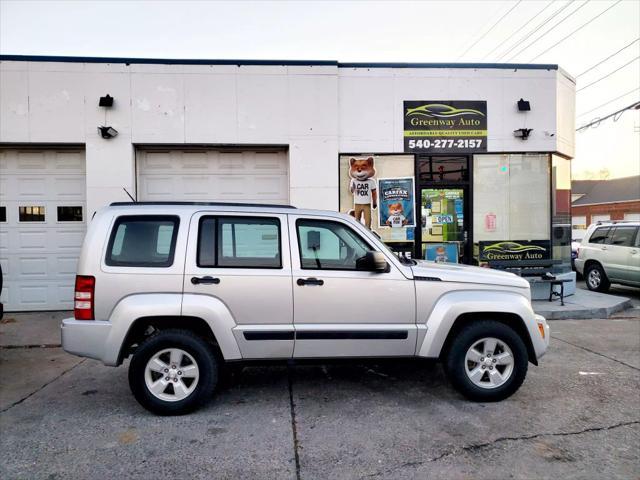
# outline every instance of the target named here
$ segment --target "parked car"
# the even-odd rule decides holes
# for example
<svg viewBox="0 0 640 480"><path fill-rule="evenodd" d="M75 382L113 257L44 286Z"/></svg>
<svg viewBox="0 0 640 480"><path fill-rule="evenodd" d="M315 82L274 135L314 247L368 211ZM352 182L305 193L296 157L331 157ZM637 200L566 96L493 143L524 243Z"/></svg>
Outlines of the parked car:
<svg viewBox="0 0 640 480"><path fill-rule="evenodd" d="M579 247L578 256L575 261L576 271L584 276L588 288L594 291L605 292L609 290L611 283L640 287L640 222L632 221L610 221L597 223L589 226Z"/></svg>
<svg viewBox="0 0 640 480"><path fill-rule="evenodd" d="M581 243L584 237L584 230L580 230L577 234L575 229L572 235L571 248L571 264L572 270L576 271L575 264L575 260L578 256L578 251Z"/></svg>
<svg viewBox="0 0 640 480"><path fill-rule="evenodd" d="M442 264L398 258L373 233L350 216L332 212L305 210L284 206L213 204L167 204L116 203L97 212L88 229L80 256L75 289L75 316L62 322L62 345L68 353L100 360L106 365L117 366L130 354L129 381L134 397L146 408L158 414L180 414L195 409L213 394L221 367L250 360L343 358L348 357L420 357L441 359L455 388L475 401L497 401L512 395L524 381L529 362L536 364L549 345L549 328L545 319L531 310L529 282L513 274L475 267Z"/></svg>

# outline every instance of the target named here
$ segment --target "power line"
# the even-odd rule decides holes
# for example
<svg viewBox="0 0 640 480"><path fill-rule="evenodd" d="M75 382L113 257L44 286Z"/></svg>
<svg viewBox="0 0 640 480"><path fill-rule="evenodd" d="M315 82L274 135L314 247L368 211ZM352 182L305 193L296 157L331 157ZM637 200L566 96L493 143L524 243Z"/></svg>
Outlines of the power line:
<svg viewBox="0 0 640 480"><path fill-rule="evenodd" d="M615 70L606 75L605 75L583 87L575 91L577 93L593 85L610 76L629 65L640 58L640 56L638 56L633 59Z"/></svg>
<svg viewBox="0 0 640 480"><path fill-rule="evenodd" d="M525 41L538 31L572 4L576 0L569 0L569 2L564 5L557 10L549 16L534 28L531 32L527 33L519 40L513 45L500 55L497 60L499 61L518 47Z"/></svg>
<svg viewBox="0 0 640 480"><path fill-rule="evenodd" d="M617 2L610 6L600 13L564 37L554 44L549 47L539 54L528 61L531 62L535 60L541 56L557 46L591 23L604 14L622 2L622 0L618 0Z"/></svg>
<svg viewBox="0 0 640 480"><path fill-rule="evenodd" d="M640 90L640 87L636 87L636 88L629 91L621 95L602 104L589 110L584 112L577 115L577 117L580 117L599 109L624 97L636 91Z"/></svg>
<svg viewBox="0 0 640 480"><path fill-rule="evenodd" d="M586 70L582 72L575 77L576 79L590 71L618 54L640 40L640 37L639 37L619 50L590 67Z"/></svg>
<svg viewBox="0 0 640 480"><path fill-rule="evenodd" d="M465 56L471 49L488 35L497 25L517 7L523 0L518 0L518 2L510 9L495 22L485 33L470 46L466 49L464 53L457 58L459 59Z"/></svg>
<svg viewBox="0 0 640 480"><path fill-rule="evenodd" d="M522 53L536 43L542 38L549 34L552 31L560 25L565 21L571 17L588 4L591 0L587 0L577 8L571 12L550 28L548 30L537 37L523 48L509 58L507 61L509 61L516 57Z"/></svg>
<svg viewBox="0 0 640 480"><path fill-rule="evenodd" d="M518 28L508 37L500 43L484 56L482 60L486 59L489 56L506 43L518 33L519 33L528 25L542 13L554 3L550 0L543 8L526 22Z"/></svg>
<svg viewBox="0 0 640 480"><path fill-rule="evenodd" d="M576 129L578 131L585 129L593 125L598 124L607 119L615 116L627 110L634 109L640 109L640 102L636 102L626 107L606 116L593 121Z"/></svg>

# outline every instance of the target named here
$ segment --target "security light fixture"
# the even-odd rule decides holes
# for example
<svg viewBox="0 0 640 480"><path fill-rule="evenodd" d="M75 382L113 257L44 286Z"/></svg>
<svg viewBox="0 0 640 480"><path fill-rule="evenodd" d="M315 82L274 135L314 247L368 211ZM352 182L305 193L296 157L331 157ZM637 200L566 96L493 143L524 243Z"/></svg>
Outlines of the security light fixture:
<svg viewBox="0 0 640 480"><path fill-rule="evenodd" d="M518 109L520 111L530 111L531 109L530 102L525 100L521 98L517 103Z"/></svg>
<svg viewBox="0 0 640 480"><path fill-rule="evenodd" d="M517 129L513 131L515 137L523 140L527 140L530 134L533 129L521 128L522 129Z"/></svg>
<svg viewBox="0 0 640 480"><path fill-rule="evenodd" d="M102 107L111 107L113 106L114 98L108 94L105 96L103 96L99 98L99 106Z"/></svg>
<svg viewBox="0 0 640 480"><path fill-rule="evenodd" d="M109 139L114 137L118 135L118 131L112 127L108 126L99 126L98 130L103 139Z"/></svg>

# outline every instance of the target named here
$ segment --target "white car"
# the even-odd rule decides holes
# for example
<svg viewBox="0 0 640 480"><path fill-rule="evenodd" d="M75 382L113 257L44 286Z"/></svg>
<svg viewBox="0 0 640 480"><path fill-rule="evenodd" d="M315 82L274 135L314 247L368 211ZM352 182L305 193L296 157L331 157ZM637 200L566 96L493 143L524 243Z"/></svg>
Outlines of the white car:
<svg viewBox="0 0 640 480"><path fill-rule="evenodd" d="M589 226L579 247L575 265L576 271L584 276L588 288L594 291L605 292L609 290L611 283L640 287L640 222L634 221L611 221L595 223Z"/></svg>
<svg viewBox="0 0 640 480"><path fill-rule="evenodd" d="M159 414L180 414L196 408L213 395L220 368L247 361L365 357L419 357L441 359L454 386L471 400L498 401L514 393L524 381L529 362L536 364L549 345L549 328L544 318L532 312L529 282L513 274L481 268L399 259L369 230L349 215L281 206L215 204L171 204L118 203L97 212L89 227L80 256L75 289L75 317L62 322L62 345L67 352L100 360L106 365L119 366L130 354L129 383L134 396L144 407Z"/></svg>

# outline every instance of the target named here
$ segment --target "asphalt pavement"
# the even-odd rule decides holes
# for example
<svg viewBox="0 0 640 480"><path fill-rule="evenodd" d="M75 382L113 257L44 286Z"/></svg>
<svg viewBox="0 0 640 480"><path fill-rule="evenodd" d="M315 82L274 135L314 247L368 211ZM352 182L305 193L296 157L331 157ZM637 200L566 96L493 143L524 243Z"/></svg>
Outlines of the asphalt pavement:
<svg viewBox="0 0 640 480"><path fill-rule="evenodd" d="M113 368L67 355L55 346L0 349L0 479L111 478L203 478L279 479L518 478L637 478L640 467L640 310L634 309L608 320L552 320L551 348L538 367L531 365L524 385L514 396L500 403L470 403L452 389L437 363L422 361L350 362L244 368L202 410L183 417L156 417L140 407L129 392L126 366Z"/></svg>

